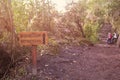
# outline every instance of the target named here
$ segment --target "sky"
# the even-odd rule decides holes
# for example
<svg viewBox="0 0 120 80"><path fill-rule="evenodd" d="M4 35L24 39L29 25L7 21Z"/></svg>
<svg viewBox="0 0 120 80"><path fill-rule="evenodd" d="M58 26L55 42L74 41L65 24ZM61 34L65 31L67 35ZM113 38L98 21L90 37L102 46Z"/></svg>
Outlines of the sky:
<svg viewBox="0 0 120 80"><path fill-rule="evenodd" d="M50 0L55 4L55 8L60 12L61 10L61 12L65 12L65 5L66 7L67 3L71 3L72 1L72 0ZM72 2L77 2L79 0L73 0L74 1Z"/></svg>

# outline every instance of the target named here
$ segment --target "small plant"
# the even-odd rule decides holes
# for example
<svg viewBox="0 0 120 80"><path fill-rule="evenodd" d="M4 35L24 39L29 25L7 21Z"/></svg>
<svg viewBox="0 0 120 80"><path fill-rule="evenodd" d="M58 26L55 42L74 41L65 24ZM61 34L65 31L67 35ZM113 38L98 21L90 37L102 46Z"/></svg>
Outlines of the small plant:
<svg viewBox="0 0 120 80"><path fill-rule="evenodd" d="M20 76L22 76L26 74L26 71L24 67L22 67L18 69L18 72Z"/></svg>
<svg viewBox="0 0 120 80"><path fill-rule="evenodd" d="M53 40L49 40L49 44L50 43L48 47L48 49L50 52L50 53L55 55L59 53L60 51L60 47L57 41Z"/></svg>

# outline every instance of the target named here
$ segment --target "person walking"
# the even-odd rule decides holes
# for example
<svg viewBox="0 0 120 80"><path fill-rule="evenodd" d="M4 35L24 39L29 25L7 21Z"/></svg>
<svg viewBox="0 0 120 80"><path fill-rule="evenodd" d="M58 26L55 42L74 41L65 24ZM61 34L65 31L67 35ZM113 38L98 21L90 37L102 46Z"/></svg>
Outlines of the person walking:
<svg viewBox="0 0 120 80"><path fill-rule="evenodd" d="M112 34L109 32L108 34L107 43L110 44L112 43Z"/></svg>
<svg viewBox="0 0 120 80"><path fill-rule="evenodd" d="M115 31L113 34L113 38L112 39L113 43L116 43L118 38L118 35Z"/></svg>

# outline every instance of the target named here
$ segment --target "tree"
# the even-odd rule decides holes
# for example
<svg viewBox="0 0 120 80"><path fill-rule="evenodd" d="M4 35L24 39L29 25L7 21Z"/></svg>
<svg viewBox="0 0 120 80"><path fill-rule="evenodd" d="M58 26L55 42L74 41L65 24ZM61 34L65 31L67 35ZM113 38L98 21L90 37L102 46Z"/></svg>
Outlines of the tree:
<svg viewBox="0 0 120 80"><path fill-rule="evenodd" d="M115 31L120 32L120 26L119 28L120 24L119 22L120 20L120 0L117 0L113 1L115 0L110 0L108 6L108 14L110 18L109 18L112 24Z"/></svg>

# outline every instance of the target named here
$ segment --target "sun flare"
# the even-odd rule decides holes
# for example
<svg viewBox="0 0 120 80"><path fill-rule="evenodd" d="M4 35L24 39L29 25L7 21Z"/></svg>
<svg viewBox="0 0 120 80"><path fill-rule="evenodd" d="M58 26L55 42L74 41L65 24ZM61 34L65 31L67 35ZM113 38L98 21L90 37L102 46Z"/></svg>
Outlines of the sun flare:
<svg viewBox="0 0 120 80"><path fill-rule="evenodd" d="M66 10L65 11L65 6L69 3L71 3L73 1L73 2L77 2L78 0L51 0L53 4L54 3L55 4L55 8L60 12L65 12Z"/></svg>

